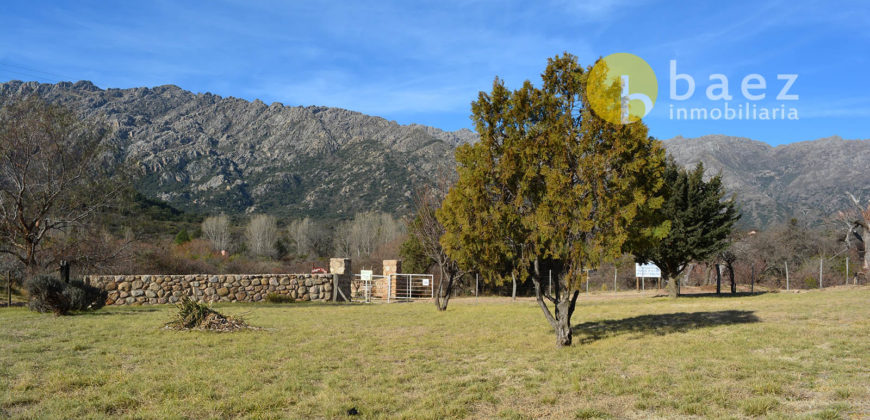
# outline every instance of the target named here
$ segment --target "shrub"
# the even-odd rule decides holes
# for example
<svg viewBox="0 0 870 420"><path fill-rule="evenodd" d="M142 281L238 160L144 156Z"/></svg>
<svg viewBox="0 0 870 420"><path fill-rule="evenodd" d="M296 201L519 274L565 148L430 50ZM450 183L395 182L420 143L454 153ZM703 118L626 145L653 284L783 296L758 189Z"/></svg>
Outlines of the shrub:
<svg viewBox="0 0 870 420"><path fill-rule="evenodd" d="M174 242L175 244L180 245L190 241L191 239L185 227L175 236Z"/></svg>
<svg viewBox="0 0 870 420"><path fill-rule="evenodd" d="M278 304L285 303L291 303L296 300L288 295L283 295L272 292L273 293L268 293L265 300L269 303L274 303Z"/></svg>
<svg viewBox="0 0 870 420"><path fill-rule="evenodd" d="M70 309L70 301L68 296L64 293L67 285L54 277L46 275L40 275L28 279L25 283L25 288L30 297L28 305L31 310L43 313L51 312L57 315L64 315L68 313Z"/></svg>
<svg viewBox="0 0 870 420"><path fill-rule="evenodd" d="M79 280L71 280L63 293L69 298L71 310L83 311L88 310L98 310L104 306L108 296L107 292L99 288L86 284Z"/></svg>
<svg viewBox="0 0 870 420"><path fill-rule="evenodd" d="M72 311L98 310L103 307L107 298L107 292L95 287L86 284L79 280L74 280L67 284L51 276L41 275L30 279L26 282L25 286L30 297L29 305L30 309L39 312L51 312L57 315L64 315Z"/></svg>

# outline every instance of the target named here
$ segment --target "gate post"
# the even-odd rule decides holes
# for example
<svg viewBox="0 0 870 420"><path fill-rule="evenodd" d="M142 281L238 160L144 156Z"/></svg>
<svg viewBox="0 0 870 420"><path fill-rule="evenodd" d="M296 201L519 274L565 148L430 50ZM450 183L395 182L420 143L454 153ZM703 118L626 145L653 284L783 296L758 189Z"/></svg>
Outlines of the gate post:
<svg viewBox="0 0 870 420"><path fill-rule="evenodd" d="M346 301L350 301L351 297L351 283L353 279L352 264L351 259L345 258L330 258L329 272L334 275L333 300L337 300L338 295L341 295Z"/></svg>
<svg viewBox="0 0 870 420"><path fill-rule="evenodd" d="M388 300L393 297L398 297L398 282L396 274L401 273L401 264L402 260L383 260L383 271L382 273L388 285Z"/></svg>

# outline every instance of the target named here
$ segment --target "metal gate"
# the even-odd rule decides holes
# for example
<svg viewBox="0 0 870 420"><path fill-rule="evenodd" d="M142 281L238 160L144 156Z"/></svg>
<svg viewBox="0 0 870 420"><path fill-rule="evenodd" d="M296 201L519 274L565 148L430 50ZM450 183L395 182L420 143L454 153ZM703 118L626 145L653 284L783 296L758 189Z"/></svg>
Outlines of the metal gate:
<svg viewBox="0 0 870 420"><path fill-rule="evenodd" d="M432 274L410 274L398 273L396 274L390 274L390 299L398 301L410 301L418 299L429 299L434 298L434 279Z"/></svg>
<svg viewBox="0 0 870 420"><path fill-rule="evenodd" d="M430 274L411 274L399 273L386 276L368 274L364 276L360 274L354 274L354 280L356 286L351 298L353 300L369 303L377 301L384 301L388 303L400 301L410 301L422 299L430 299L434 297L434 277Z"/></svg>
<svg viewBox="0 0 870 420"><path fill-rule="evenodd" d="M361 301L366 303L370 303L376 300L383 300L387 298L388 294L388 290L386 284L385 276L379 275L370 275L364 276L360 274L355 274L354 276L355 290L352 292L351 301Z"/></svg>

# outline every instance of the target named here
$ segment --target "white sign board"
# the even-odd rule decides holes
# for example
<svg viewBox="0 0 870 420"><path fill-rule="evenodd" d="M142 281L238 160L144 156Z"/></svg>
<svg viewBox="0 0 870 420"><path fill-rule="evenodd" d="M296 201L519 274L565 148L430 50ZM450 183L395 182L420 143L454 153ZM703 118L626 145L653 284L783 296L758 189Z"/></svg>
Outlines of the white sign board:
<svg viewBox="0 0 870 420"><path fill-rule="evenodd" d="M661 278L661 272L660 268L655 265L651 263L645 264L640 264L636 263L636 277L651 278Z"/></svg>
<svg viewBox="0 0 870 420"><path fill-rule="evenodd" d="M371 281L372 279L372 274L373 274L372 270L361 270L360 272L361 280L366 281Z"/></svg>
<svg viewBox="0 0 870 420"><path fill-rule="evenodd" d="M423 286L429 286L429 279L427 278L423 278L422 281Z"/></svg>

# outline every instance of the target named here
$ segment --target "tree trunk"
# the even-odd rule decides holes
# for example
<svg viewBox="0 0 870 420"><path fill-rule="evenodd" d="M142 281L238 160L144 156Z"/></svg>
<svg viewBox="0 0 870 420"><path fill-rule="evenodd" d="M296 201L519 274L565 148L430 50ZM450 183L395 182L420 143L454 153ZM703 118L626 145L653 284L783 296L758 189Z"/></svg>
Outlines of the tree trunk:
<svg viewBox="0 0 870 420"><path fill-rule="evenodd" d="M667 279L668 290L669 296L674 298L680 296L680 287L679 274L672 279L668 278Z"/></svg>
<svg viewBox="0 0 870 420"><path fill-rule="evenodd" d="M440 311L446 311L452 291L453 281L453 275L444 272L446 271L441 268L440 275L440 279L438 289L434 299L436 307ZM446 286L445 283L445 276L446 278Z"/></svg>
<svg viewBox="0 0 870 420"><path fill-rule="evenodd" d="M537 260L534 265L534 273L532 277L536 294L536 299L547 320L554 329L556 336L556 345L560 347L569 346L572 344L572 334L571 319L576 305L576 301L579 295L579 290L575 290L569 295L568 293L560 294L562 283L557 276L557 282L555 290L557 296L549 298L555 299L555 304L554 308L555 314L551 313L544 300L544 296L541 289L540 273Z"/></svg>
<svg viewBox="0 0 870 420"><path fill-rule="evenodd" d="M556 324L553 325L556 335L556 342L557 346L570 346L572 343L572 328L570 320L574 310L576 300L579 295L579 290L573 292L573 296L568 300L568 296L564 296L555 306L555 316Z"/></svg>
<svg viewBox="0 0 870 420"><path fill-rule="evenodd" d="M865 275L870 275L870 252L868 252L870 247L870 227L865 227L867 228L863 228L861 236L862 241L858 244L859 246L858 252L859 256L863 261L863 265L862 270Z"/></svg>
<svg viewBox="0 0 870 420"><path fill-rule="evenodd" d="M728 264L727 266L729 273L731 292L731 294L736 294L737 291L735 278L734 269L732 264Z"/></svg>
<svg viewBox="0 0 870 420"><path fill-rule="evenodd" d="M721 269L719 264L715 264L716 276L716 293L717 295L721 295Z"/></svg>
<svg viewBox="0 0 870 420"><path fill-rule="evenodd" d="M512 300L516 300L517 285L515 272L511 274L512 278Z"/></svg>

